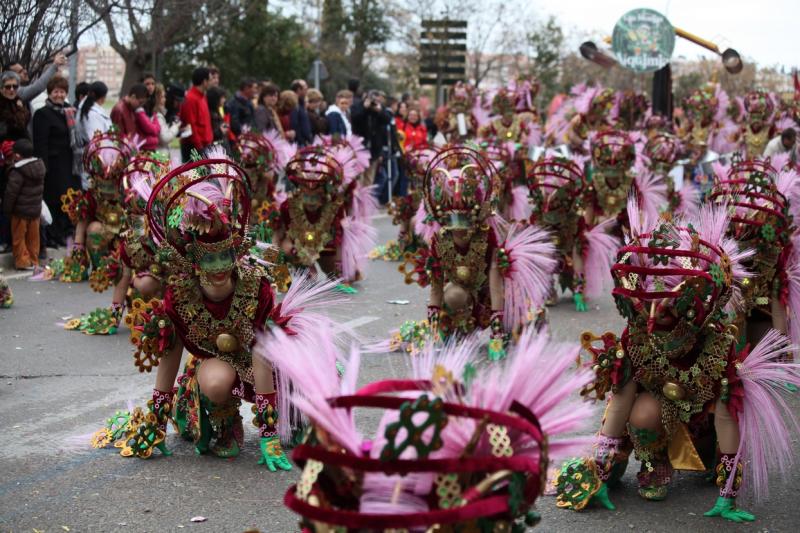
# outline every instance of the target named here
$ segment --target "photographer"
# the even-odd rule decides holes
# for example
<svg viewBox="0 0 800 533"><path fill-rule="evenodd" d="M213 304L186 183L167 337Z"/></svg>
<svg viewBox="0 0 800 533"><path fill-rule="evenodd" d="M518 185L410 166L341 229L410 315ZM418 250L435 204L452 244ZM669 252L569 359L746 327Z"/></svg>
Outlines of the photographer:
<svg viewBox="0 0 800 533"><path fill-rule="evenodd" d="M399 150L399 146L394 117L391 111L386 105L386 95L380 91L372 90L364 100L365 116L367 131L367 140L372 159L369 171L369 178L376 187L376 194L380 203L384 206L389 200L391 186L393 190L398 179L397 157Z"/></svg>

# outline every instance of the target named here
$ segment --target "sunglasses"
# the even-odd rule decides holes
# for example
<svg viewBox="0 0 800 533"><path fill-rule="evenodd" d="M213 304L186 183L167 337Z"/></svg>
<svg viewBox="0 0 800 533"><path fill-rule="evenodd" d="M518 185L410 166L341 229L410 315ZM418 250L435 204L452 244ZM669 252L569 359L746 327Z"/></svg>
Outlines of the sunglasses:
<svg viewBox="0 0 800 533"><path fill-rule="evenodd" d="M3 88L5 90L17 90L19 86L16 84L12 84L14 85L4 85Z"/></svg>

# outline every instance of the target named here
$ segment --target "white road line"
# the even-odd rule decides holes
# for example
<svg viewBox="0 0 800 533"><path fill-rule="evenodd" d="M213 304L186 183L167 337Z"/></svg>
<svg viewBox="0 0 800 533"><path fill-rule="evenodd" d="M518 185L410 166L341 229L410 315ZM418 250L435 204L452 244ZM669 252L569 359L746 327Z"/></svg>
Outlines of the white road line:
<svg viewBox="0 0 800 533"><path fill-rule="evenodd" d="M12 274L6 274L4 273L2 274L5 279L10 280L19 279L29 277L32 275L32 271L27 271L23 272L20 272Z"/></svg>
<svg viewBox="0 0 800 533"><path fill-rule="evenodd" d="M380 319L380 317L366 316L362 316L346 322L341 325L346 329L354 329L378 320Z"/></svg>

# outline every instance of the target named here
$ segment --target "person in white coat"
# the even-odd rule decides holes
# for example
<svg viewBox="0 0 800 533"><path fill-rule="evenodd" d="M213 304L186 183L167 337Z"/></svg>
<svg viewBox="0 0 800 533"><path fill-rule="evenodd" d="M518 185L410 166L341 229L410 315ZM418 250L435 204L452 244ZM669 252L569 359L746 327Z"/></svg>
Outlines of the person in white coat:
<svg viewBox="0 0 800 533"><path fill-rule="evenodd" d="M106 133L112 126L111 117L103 106L107 95L108 89L104 82L96 81L91 84L87 95L83 100L77 113L76 126L77 135L74 144L77 144L76 148L81 149L87 145L96 132ZM88 190L88 175L84 169L81 175L83 189Z"/></svg>

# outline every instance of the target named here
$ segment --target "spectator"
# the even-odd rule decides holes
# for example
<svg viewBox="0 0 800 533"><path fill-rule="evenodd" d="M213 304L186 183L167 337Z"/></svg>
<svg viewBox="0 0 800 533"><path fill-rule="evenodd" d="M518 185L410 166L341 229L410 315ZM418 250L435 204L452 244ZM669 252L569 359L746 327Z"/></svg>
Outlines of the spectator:
<svg viewBox="0 0 800 533"><path fill-rule="evenodd" d="M0 98L0 141L4 144L3 155L11 155L11 142L24 138L29 138L27 127L30 117L30 110L18 94L20 86L20 76L12 71L5 71L0 77L0 83L2 83L2 98Z"/></svg>
<svg viewBox="0 0 800 533"><path fill-rule="evenodd" d="M258 91L258 86L256 81L251 78L247 78L241 81L239 91L237 91L232 99L227 103L226 110L230 116L232 133L236 136L240 135L245 127L251 129L255 128L254 115L254 109L252 100L256 95Z"/></svg>
<svg viewBox="0 0 800 533"><path fill-rule="evenodd" d="M166 110L165 117L168 123L172 123L179 119L178 114L179 116L180 109L185 97L185 91L180 85L174 84L169 84L166 88L166 101L165 106Z"/></svg>
<svg viewBox="0 0 800 533"><path fill-rule="evenodd" d="M96 81L90 85L88 94L81 104L77 122L81 139L83 145L87 144L92 137L98 132L103 133L107 132L113 124L109 115L103 106L106 100L108 89L104 82Z"/></svg>
<svg viewBox="0 0 800 533"><path fill-rule="evenodd" d="M170 143L180 134L180 121L175 117L171 123L166 120L166 104L167 100L165 88L162 84L157 83L154 92L154 104L150 111L150 115L155 117L158 122L159 128L159 138L158 147L160 150L168 152Z"/></svg>
<svg viewBox="0 0 800 533"><path fill-rule="evenodd" d="M225 102L226 96L224 90L218 87L210 87L206 94L213 135L213 144L222 145L227 150L229 147L229 139L228 135L230 130L230 116L225 113Z"/></svg>
<svg viewBox="0 0 800 533"><path fill-rule="evenodd" d="M89 92L90 84L85 81L78 83L75 88L75 98L73 103L75 108L79 109L83 99L87 96Z"/></svg>
<svg viewBox="0 0 800 533"><path fill-rule="evenodd" d="M266 82L260 92L259 97L259 104L255 111L254 117L255 125L255 129L262 132L266 132L274 129L279 131L282 137L284 137L284 132L277 111L277 107L279 92L278 86L270 82Z"/></svg>
<svg viewBox="0 0 800 533"><path fill-rule="evenodd" d="M67 237L71 235L73 229L68 216L61 209L61 197L70 188L79 189L81 186L79 174L74 173L72 139L72 131L75 127L75 109L69 106L66 101L69 85L67 80L60 76L52 77L47 88L48 97L44 106L36 111L33 118L33 144L35 156L44 162L46 169L43 198L48 207L53 220L47 231L46 242L56 246L65 246Z"/></svg>
<svg viewBox="0 0 800 533"><path fill-rule="evenodd" d="M422 149L428 146L428 142L427 129L425 125L421 120L419 110L413 106L408 112L408 119L403 130L404 136L404 150Z"/></svg>
<svg viewBox="0 0 800 533"><path fill-rule="evenodd" d="M75 97L73 103L75 114L74 118L75 122L74 126L71 130L71 143L73 155L72 160L73 164L72 173L75 176L79 176L83 173L82 162L82 157L84 145L82 130L80 124L80 108L89 92L90 84L84 81L77 84L75 88Z"/></svg>
<svg viewBox="0 0 800 533"><path fill-rule="evenodd" d="M13 158L12 150L15 140L30 138L27 126L30 120L30 113L29 108L17 94L20 87L20 76L12 71L4 71L0 77L0 85L2 93L0 97L0 152L4 159L4 168L0 168L0 198L5 192L7 174L5 170L9 167ZM6 243L10 242L11 228L10 221L4 217L0 222L0 239Z"/></svg>
<svg viewBox="0 0 800 533"><path fill-rule="evenodd" d="M148 98L153 97L155 93L155 89L156 87L157 81L154 75L149 73L147 73L140 79L140 83L144 85L146 89Z"/></svg>
<svg viewBox="0 0 800 533"><path fill-rule="evenodd" d="M146 102L142 104L144 107L146 112L150 113L154 107L155 103L155 95L154 97L156 83L157 83L156 79L154 75L150 73L145 73L143 77L139 81L144 85L147 91L147 95Z"/></svg>
<svg viewBox="0 0 800 533"><path fill-rule="evenodd" d="M136 128L138 133L144 140L141 149L145 151L154 151L158 149L159 145L160 126L157 117L151 114L154 106L150 106L151 115L148 113L145 107L150 101L148 97L142 100L140 105L136 108L135 112Z"/></svg>
<svg viewBox="0 0 800 533"><path fill-rule="evenodd" d="M292 91L288 90L280 92L277 108L280 123L284 132L284 136L287 141L293 142L296 138L296 131L292 128L291 121L291 117L299 104L297 94Z"/></svg>
<svg viewBox="0 0 800 533"><path fill-rule="evenodd" d="M208 65L208 69L210 77L209 80L209 87L220 87L220 72L218 68L214 65Z"/></svg>
<svg viewBox="0 0 800 533"><path fill-rule="evenodd" d="M180 111L180 117L183 125L188 126L182 138L181 146L183 161L188 163L192 148L201 153L213 142L213 134L210 115L206 96L206 92L210 86L211 74L208 68L200 67L193 72L192 79L192 86L187 93Z"/></svg>
<svg viewBox="0 0 800 533"><path fill-rule="evenodd" d="M340 90L336 96L335 103L328 108L326 115L328 120L329 132L335 139L352 135L352 129L349 114L351 104L353 97L353 93L348 90Z"/></svg>
<svg viewBox="0 0 800 533"><path fill-rule="evenodd" d="M300 147L305 146L311 143L313 139L309 117L307 112L305 99L308 88L307 83L303 80L298 79L292 82L291 89L297 96L297 105L292 112L290 119L291 127L289 128L295 132L295 141Z"/></svg>
<svg viewBox="0 0 800 533"><path fill-rule="evenodd" d="M409 110L408 105L405 101L399 101L395 103L396 107L396 111L394 113L395 117L395 121L396 127L398 132L404 131L407 123Z"/></svg>
<svg viewBox="0 0 800 533"><path fill-rule="evenodd" d="M58 71L60 67L66 65L67 59L63 53L57 53L54 57L53 63L48 66L41 76L31 83L28 74L27 69L21 65L18 61L11 62L4 70L9 70L17 73L20 78L20 87L18 91L18 96L25 104L29 103L45 90L49 81Z"/></svg>
<svg viewBox="0 0 800 533"><path fill-rule="evenodd" d="M111 128L112 124L110 116L103 106L105 102L108 90L107 86L102 81L96 81L90 85L88 94L81 104L76 121L76 132L73 149L80 153L77 157L82 158L83 149L92 137L97 133L105 133ZM79 172L82 179L82 186L84 190L88 189L88 175L80 163Z"/></svg>
<svg viewBox="0 0 800 533"><path fill-rule="evenodd" d="M111 114L111 120L121 134L131 136L140 133L146 136L146 133L140 130L137 125L136 113L137 109L141 108L147 99L147 89L143 84L138 83L131 86L128 95L121 98L112 109Z"/></svg>
<svg viewBox="0 0 800 533"><path fill-rule="evenodd" d="M42 201L46 169L43 161L34 157L33 145L29 139L20 139L13 144L12 164L8 173L8 182L4 197L3 208L5 215L11 219L12 247L15 266L18 270L32 270L38 263L40 243L39 238L39 227L42 208Z"/></svg>
<svg viewBox="0 0 800 533"><path fill-rule="evenodd" d="M798 159L798 153L796 140L797 136L796 130L792 128L787 128L782 131L781 135L770 140L767 144L764 151L764 157L771 157L778 154L786 153L790 153L790 159L793 163L797 163Z"/></svg>
<svg viewBox="0 0 800 533"><path fill-rule="evenodd" d="M362 137L366 137L366 133L364 125L360 121L357 123L353 121L353 116L362 117L364 113L363 99L360 90L360 81L357 79L350 79L348 82L348 89L353 95L350 105L350 116L353 133Z"/></svg>
<svg viewBox="0 0 800 533"><path fill-rule="evenodd" d="M318 135L323 135L328 133L329 127L325 112L323 105L325 104L322 93L315 89L309 89L307 93L307 110L311 128L312 139Z"/></svg>
<svg viewBox="0 0 800 533"><path fill-rule="evenodd" d="M351 110L351 121L353 125L353 131L358 135L357 123L363 134L365 144L370 151L371 159L370 167L365 174L365 178L368 184L376 183L380 185L376 176L382 160L386 155L384 151L387 145L387 126L393 123L392 113L383 106L384 98L379 91L372 90L363 100L363 106L359 109L355 108L355 103Z"/></svg>

